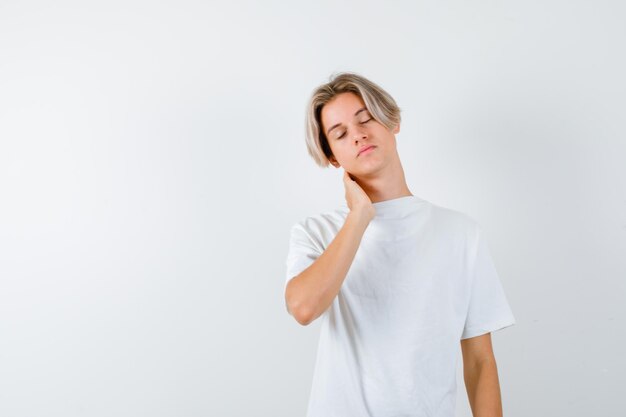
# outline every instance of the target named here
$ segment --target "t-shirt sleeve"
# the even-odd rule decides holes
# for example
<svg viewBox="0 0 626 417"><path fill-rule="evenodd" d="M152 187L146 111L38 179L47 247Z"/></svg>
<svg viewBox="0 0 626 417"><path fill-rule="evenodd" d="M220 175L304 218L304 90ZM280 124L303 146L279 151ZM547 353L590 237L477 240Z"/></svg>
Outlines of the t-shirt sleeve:
<svg viewBox="0 0 626 417"><path fill-rule="evenodd" d="M308 267L321 255L322 251L319 246L303 226L299 222L291 227L288 253L286 259L286 271L285 290L289 280L296 276Z"/></svg>
<svg viewBox="0 0 626 417"><path fill-rule="evenodd" d="M470 300L461 339L465 339L478 336L504 328L515 324L515 319L509 305L493 261L487 244L479 227L474 259L470 271Z"/></svg>

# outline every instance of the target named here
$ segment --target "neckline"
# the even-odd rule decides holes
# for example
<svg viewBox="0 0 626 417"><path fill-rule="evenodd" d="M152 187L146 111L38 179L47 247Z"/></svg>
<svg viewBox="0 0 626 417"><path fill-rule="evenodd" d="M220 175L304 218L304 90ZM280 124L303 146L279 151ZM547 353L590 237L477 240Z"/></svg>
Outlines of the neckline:
<svg viewBox="0 0 626 417"><path fill-rule="evenodd" d="M410 195L408 196L403 196L390 199L372 203L376 209L386 210L386 207L393 207L406 204L410 201L417 201L419 198L414 195Z"/></svg>
<svg viewBox="0 0 626 417"><path fill-rule="evenodd" d="M415 195L410 195L408 196L403 196L372 203L376 211L375 218L390 218L403 217L413 211L420 202L424 201Z"/></svg>
<svg viewBox="0 0 626 417"><path fill-rule="evenodd" d="M372 203L376 213L374 219L381 219L402 218L414 212L421 203L425 203L427 201L415 195L410 195L408 196L403 196L377 202ZM345 211L350 212L346 202L342 206Z"/></svg>

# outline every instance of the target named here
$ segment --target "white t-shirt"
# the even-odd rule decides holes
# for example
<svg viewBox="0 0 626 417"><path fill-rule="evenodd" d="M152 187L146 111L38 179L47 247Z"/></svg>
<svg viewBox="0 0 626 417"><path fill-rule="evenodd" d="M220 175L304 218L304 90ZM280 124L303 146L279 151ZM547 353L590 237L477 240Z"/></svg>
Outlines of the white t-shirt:
<svg viewBox="0 0 626 417"><path fill-rule="evenodd" d="M455 411L456 393L456 371L460 340L495 331L516 324L479 225L465 214L433 204L416 196L406 196L374 203L376 214L368 226L338 295L320 318L322 322L314 374L307 412L307 417L389 417L393 416L452 417ZM288 281L312 264L331 242L344 224L349 209L345 203L340 209L303 219L291 227L285 287Z"/></svg>

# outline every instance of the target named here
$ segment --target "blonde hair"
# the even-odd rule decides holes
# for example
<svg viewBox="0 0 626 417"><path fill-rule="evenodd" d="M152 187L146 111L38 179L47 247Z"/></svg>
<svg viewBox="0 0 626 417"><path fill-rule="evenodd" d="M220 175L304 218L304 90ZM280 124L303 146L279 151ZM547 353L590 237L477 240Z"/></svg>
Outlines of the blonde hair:
<svg viewBox="0 0 626 417"><path fill-rule="evenodd" d="M330 163L329 158L332 154L328 140L322 128L321 113L323 106L339 94L349 92L354 93L362 99L366 107L374 119L391 130L401 123L400 110L392 96L375 83L358 74L349 72L344 72L330 76L329 82L321 85L314 90L308 103L305 118L306 130L305 139L308 152L319 167L327 167Z"/></svg>

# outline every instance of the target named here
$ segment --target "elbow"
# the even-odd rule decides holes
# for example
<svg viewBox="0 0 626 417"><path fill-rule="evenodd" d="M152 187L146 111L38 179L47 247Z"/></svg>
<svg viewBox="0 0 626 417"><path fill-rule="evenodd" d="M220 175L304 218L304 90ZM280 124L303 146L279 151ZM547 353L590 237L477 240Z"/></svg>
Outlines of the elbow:
<svg viewBox="0 0 626 417"><path fill-rule="evenodd" d="M295 319L300 325L305 326L309 325L313 320L313 315L306 311L299 310L295 310L293 314L292 314Z"/></svg>
<svg viewBox="0 0 626 417"><path fill-rule="evenodd" d="M285 294L285 301L288 313L302 326L306 326L315 320L315 316L313 310L306 305L303 301L296 297L291 293L289 285L288 284Z"/></svg>
<svg viewBox="0 0 626 417"><path fill-rule="evenodd" d="M302 326L306 326L311 323L314 319L314 315L312 314L311 310L300 304L292 302L290 303L288 299L286 304L289 314L293 316L296 321Z"/></svg>

